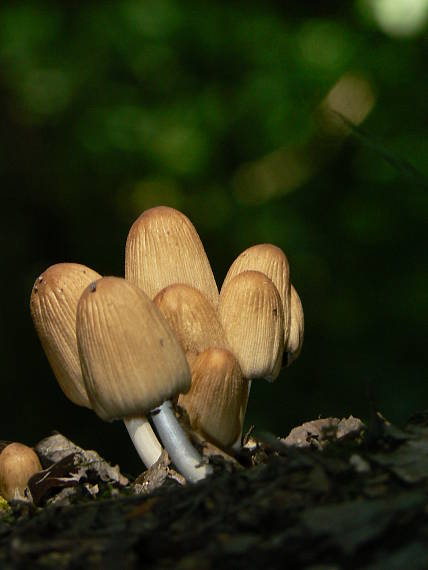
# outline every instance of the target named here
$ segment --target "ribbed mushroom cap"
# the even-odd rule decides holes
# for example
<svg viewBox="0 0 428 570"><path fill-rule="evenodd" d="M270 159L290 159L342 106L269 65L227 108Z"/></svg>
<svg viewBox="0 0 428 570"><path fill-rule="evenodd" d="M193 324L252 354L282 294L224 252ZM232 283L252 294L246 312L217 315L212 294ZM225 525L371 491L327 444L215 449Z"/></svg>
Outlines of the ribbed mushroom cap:
<svg viewBox="0 0 428 570"><path fill-rule="evenodd" d="M258 244L247 249L237 257L230 267L223 284L223 288L237 275L242 272L248 270L253 270L262 272L270 278L276 287L280 295L283 306L284 318L284 342L286 345L289 334L290 324L290 275L289 264L286 256L280 248L271 244Z"/></svg>
<svg viewBox="0 0 428 570"><path fill-rule="evenodd" d="M25 490L31 476L43 469L37 455L32 448L20 443L11 443L4 448L0 455L0 494L8 501L16 499L26 500Z"/></svg>
<svg viewBox="0 0 428 570"><path fill-rule="evenodd" d="M189 363L200 353L210 347L226 348L225 334L218 318L217 312L205 296L197 289L188 285L180 284L175 284L161 290L153 300L164 316L179 342L185 353Z"/></svg>
<svg viewBox="0 0 428 570"><path fill-rule="evenodd" d="M76 334L76 313L78 301L85 288L93 281L101 277L98 273L83 265L72 263L60 263L51 266L37 278L32 290L30 302L30 308L33 322L46 355L61 388L66 396L77 405L91 407L83 381L77 347Z"/></svg>
<svg viewBox="0 0 428 570"><path fill-rule="evenodd" d="M220 447L226 448L232 446L240 435L242 428L242 422L248 394L248 380L244 379L238 362L230 351L223 349L209 348L198 356L192 364L192 386L188 393L179 397L178 404L184 408L188 415L192 429L199 432Z"/></svg>
<svg viewBox="0 0 428 570"><path fill-rule="evenodd" d="M231 350L237 358L245 377L249 379L264 378L274 381L280 370L284 346L283 342L284 334L284 317L281 299L277 289L270 279L263 273L256 271L245 271L238 274L224 286L221 291L219 305L219 317Z"/></svg>
<svg viewBox="0 0 428 570"><path fill-rule="evenodd" d="M126 279L143 289L152 300L160 290L175 283L184 283L195 287L201 291L216 308L218 303L218 289L207 257L201 241L194 227L188 218L180 212L172 208L161 206L146 210L133 224L127 237L125 260L125 273Z"/></svg>
<svg viewBox="0 0 428 570"><path fill-rule="evenodd" d="M290 365L300 354L302 348L304 337L304 314L302 304L299 296L293 285L291 283L291 320L290 333L286 349L288 357L287 365Z"/></svg>
<svg viewBox="0 0 428 570"><path fill-rule="evenodd" d="M77 339L82 368L88 395L94 410L102 419L109 421L118 418L137 416L148 412L179 393L188 391L191 379L190 372L184 353L159 310L142 290L123 279L115 277L106 277L95 282L86 289L80 299L77 310Z"/></svg>

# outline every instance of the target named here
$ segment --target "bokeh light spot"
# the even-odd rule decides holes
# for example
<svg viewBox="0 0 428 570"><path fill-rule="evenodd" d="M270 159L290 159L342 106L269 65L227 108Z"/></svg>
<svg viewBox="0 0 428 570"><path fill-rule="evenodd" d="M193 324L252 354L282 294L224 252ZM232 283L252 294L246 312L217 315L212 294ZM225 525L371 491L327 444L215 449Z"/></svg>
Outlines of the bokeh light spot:
<svg viewBox="0 0 428 570"><path fill-rule="evenodd" d="M428 20L428 0L366 0L365 5L367 5L380 29L387 34L392 36L403 37L415 35L423 30Z"/></svg>

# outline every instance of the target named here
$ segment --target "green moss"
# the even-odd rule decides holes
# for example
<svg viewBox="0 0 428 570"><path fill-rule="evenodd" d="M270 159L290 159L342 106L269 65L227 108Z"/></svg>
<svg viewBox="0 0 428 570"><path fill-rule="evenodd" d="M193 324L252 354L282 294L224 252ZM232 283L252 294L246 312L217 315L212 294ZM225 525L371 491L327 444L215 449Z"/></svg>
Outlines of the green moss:
<svg viewBox="0 0 428 570"><path fill-rule="evenodd" d="M10 508L8 503L0 494L0 512L4 511L8 511Z"/></svg>

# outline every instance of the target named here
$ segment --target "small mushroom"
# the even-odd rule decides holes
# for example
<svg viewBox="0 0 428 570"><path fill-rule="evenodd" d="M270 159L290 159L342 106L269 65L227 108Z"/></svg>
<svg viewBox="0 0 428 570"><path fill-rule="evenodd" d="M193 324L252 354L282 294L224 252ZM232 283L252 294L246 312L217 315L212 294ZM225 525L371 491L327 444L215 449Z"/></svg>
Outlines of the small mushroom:
<svg viewBox="0 0 428 570"><path fill-rule="evenodd" d="M126 279L138 286L152 299L164 288L175 283L182 283L195 287L200 290L216 308L218 303L218 289L207 257L201 241L194 227L188 218L182 213L172 208L161 206L144 211L134 223L129 232L126 244L125 263L125 275Z"/></svg>
<svg viewBox="0 0 428 570"><path fill-rule="evenodd" d="M291 304L290 309L291 317L290 332L286 348L287 362L288 367L300 354L302 348L304 336L304 314L302 304L299 296L293 285L291 283Z"/></svg>
<svg viewBox="0 0 428 570"><path fill-rule="evenodd" d="M99 280L85 290L79 301L77 311L77 339L83 374L89 398L96 413L106 422L119 418L130 418L144 414L149 414L172 460L187 480L194 482L205 477L210 471L210 467L204 464L200 455L191 445L176 417L169 400L190 389L190 372L184 353L164 318L155 305L143 291L123 278L107 277Z"/></svg>
<svg viewBox="0 0 428 570"><path fill-rule="evenodd" d="M72 263L60 263L50 267L37 278L31 294L30 309L34 324L44 350L58 382L65 395L73 402L78 405L92 408L83 379L77 345L76 332L76 319L77 307L80 296L88 285L101 277L98 273L83 265ZM128 432L140 457L144 463L148 467L155 463L161 455L162 448L145 415L125 420Z"/></svg>
<svg viewBox="0 0 428 570"><path fill-rule="evenodd" d="M283 356L284 321L283 310L280 296L274 284L265 274L258 271L244 271L237 275L222 287L219 304L219 316L230 348L240 364L244 377L250 380L257 378L265 378L271 381L275 380L279 373Z"/></svg>
<svg viewBox="0 0 428 570"><path fill-rule="evenodd" d="M32 475L42 470L41 464L37 455L32 448L20 443L9 443L0 454L0 493L7 501L14 500L19 500L28 501L29 499L27 488L28 482Z"/></svg>
<svg viewBox="0 0 428 570"><path fill-rule="evenodd" d="M235 443L242 430L242 425L248 393L248 380L244 379L238 362L231 352L225 349L215 348L209 348L196 357L191 367L192 375L192 384L189 392L179 396L178 403L187 413L192 429L198 432L221 448L229 448Z"/></svg>
<svg viewBox="0 0 428 570"><path fill-rule="evenodd" d="M183 284L173 284L161 290L153 300L167 321L185 353L190 366L198 354L209 348L226 348L225 334L218 318L217 312L205 296L196 288Z"/></svg>
<svg viewBox="0 0 428 570"><path fill-rule="evenodd" d="M286 256L280 248L271 244L259 244L251 247L242 252L235 260L230 267L223 284L222 288L226 287L230 281L240 273L250 270L259 271L263 273L269 277L278 290L283 305L284 319L284 345L287 344L290 328L290 273L289 264Z"/></svg>

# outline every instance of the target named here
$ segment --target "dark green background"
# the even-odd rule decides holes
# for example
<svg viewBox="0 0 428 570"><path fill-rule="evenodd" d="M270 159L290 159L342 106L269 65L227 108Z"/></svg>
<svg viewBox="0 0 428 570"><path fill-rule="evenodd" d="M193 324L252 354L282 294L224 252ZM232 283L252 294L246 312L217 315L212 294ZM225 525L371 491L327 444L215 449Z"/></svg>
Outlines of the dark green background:
<svg viewBox="0 0 428 570"><path fill-rule="evenodd" d="M72 405L58 388L32 326L28 305L33 280L48 266L59 261L83 262L103 274L124 274L124 245L131 222L146 208L161 203L179 208L190 217L200 234L220 286L229 265L243 249L257 242L272 242L285 250L291 265L292 280L302 298L306 320L305 345L300 359L272 385L255 381L246 420L281 436L303 421L322 416L368 415L368 386L373 387L379 409L397 423L427 405L425 321L427 272L424 224L427 218L428 88L426 26L405 35L383 27L370 0L353 2L246 2L128 1L120 2L3 2L0 14L1 212L1 358L0 438L32 444L56 428L82 446L96 449L134 473L140 469L122 423L104 424L89 411ZM365 120L351 130L322 103L338 81L348 89L342 110L346 115L367 104Z"/></svg>

